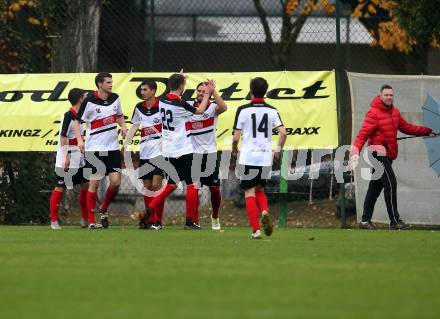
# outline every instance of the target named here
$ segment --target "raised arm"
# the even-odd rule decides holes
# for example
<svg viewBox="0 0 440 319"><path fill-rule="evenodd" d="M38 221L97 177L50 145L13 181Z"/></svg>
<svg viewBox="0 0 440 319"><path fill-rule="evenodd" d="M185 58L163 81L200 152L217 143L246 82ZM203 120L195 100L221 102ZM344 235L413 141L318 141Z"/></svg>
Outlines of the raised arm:
<svg viewBox="0 0 440 319"><path fill-rule="evenodd" d="M212 94L214 97L216 105L217 103L216 114L218 115L226 111L227 110L227 106L223 99L222 98L218 93L216 90L215 86L215 82L213 80L212 82L214 85L213 91Z"/></svg>
<svg viewBox="0 0 440 319"><path fill-rule="evenodd" d="M198 114L203 114L205 111L209 103L210 96L211 96L214 90L214 84L212 80L208 80L206 85L205 88L205 94L201 103L200 102L200 106L197 108L195 113Z"/></svg>

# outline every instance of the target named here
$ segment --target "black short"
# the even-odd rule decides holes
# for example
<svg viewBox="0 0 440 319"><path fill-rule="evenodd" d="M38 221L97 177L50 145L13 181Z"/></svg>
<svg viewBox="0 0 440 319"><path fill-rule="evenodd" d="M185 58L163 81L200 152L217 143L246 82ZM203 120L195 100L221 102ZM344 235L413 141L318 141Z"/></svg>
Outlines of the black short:
<svg viewBox="0 0 440 319"><path fill-rule="evenodd" d="M85 167L86 177L87 179L89 177L86 175L97 174L100 176L106 176L114 172L121 172L121 154L119 150L111 150L113 151L93 152L86 152L86 163ZM96 158L91 157L95 156Z"/></svg>
<svg viewBox="0 0 440 319"><path fill-rule="evenodd" d="M220 160L217 152L215 153L206 153L204 154L194 153L193 161L193 165L197 165L200 169L198 173L201 175L207 175L203 173L206 171L212 172L209 176L200 176L200 183L202 186L204 185L209 187L214 186L220 186L219 175L219 170ZM207 164L210 163L210 164L207 169ZM214 167L210 166L210 165L214 165ZM212 173L213 168L214 170ZM201 159L201 164L200 162Z"/></svg>
<svg viewBox="0 0 440 319"><path fill-rule="evenodd" d="M186 154L176 158L167 158L167 161L174 167L175 171L178 175L178 180L176 175L174 179L170 172L167 172L168 184L177 184L179 180L185 182L187 186L193 184L191 173L192 162L193 158L193 154Z"/></svg>
<svg viewBox="0 0 440 319"><path fill-rule="evenodd" d="M72 186L88 182L84 175L84 168L72 169L73 170L77 170L77 171L71 178L69 177L74 172L65 172L63 168L58 168L58 166L55 170L55 178L56 186L59 187L72 187Z"/></svg>
<svg viewBox="0 0 440 319"><path fill-rule="evenodd" d="M254 166L248 165L238 165L238 174L240 178L240 188L243 190L247 190L257 186L265 187L267 179L270 179L271 167Z"/></svg>
<svg viewBox="0 0 440 319"><path fill-rule="evenodd" d="M163 177L165 176L164 171L160 168L156 164L161 161L165 161L165 159L161 156L160 156L150 159L140 159L139 166L139 179L145 180L149 180L153 179L153 176L156 175ZM153 167L152 169L150 168Z"/></svg>

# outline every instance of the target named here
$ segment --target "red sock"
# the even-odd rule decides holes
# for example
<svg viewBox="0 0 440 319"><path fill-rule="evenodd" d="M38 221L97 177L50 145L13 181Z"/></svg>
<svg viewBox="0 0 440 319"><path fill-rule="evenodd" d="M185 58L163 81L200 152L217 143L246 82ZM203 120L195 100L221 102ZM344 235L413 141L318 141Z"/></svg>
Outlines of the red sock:
<svg viewBox="0 0 440 319"><path fill-rule="evenodd" d="M152 208L156 211L158 209L159 205L163 205L163 204L165 200L168 196L170 194L174 191L176 187L171 185L172 184L167 184L161 193L155 196L149 204L148 207Z"/></svg>
<svg viewBox="0 0 440 319"><path fill-rule="evenodd" d="M104 211L107 211L108 209L108 207L111 201L113 200L117 193L117 190L114 190L109 186L107 189L106 193L105 198L102 203L101 205L101 209Z"/></svg>
<svg viewBox="0 0 440 319"><path fill-rule="evenodd" d="M218 218L220 205L221 203L221 195L220 188L217 186L214 186L210 187L211 196L212 212L212 217L214 218Z"/></svg>
<svg viewBox="0 0 440 319"><path fill-rule="evenodd" d="M163 201L162 203L158 205L155 215L155 222L159 222L162 223L162 219L164 207L165 202Z"/></svg>
<svg viewBox="0 0 440 319"><path fill-rule="evenodd" d="M87 190L80 190L79 201L79 205L81 210L81 214L83 219L87 220L88 215L87 212Z"/></svg>
<svg viewBox="0 0 440 319"><path fill-rule="evenodd" d="M261 212L265 211L268 212L268 201L264 191L256 191L255 194L255 196L258 208Z"/></svg>
<svg viewBox="0 0 440 319"><path fill-rule="evenodd" d="M91 224L95 224L96 222L94 214L92 210L93 210L96 208L97 196L96 192L92 192L88 191L87 194L87 205L88 219L88 223Z"/></svg>
<svg viewBox="0 0 440 319"><path fill-rule="evenodd" d="M194 186L196 185L192 184L187 186L186 191L186 220L193 220L194 223L199 224L198 211L198 189Z"/></svg>
<svg viewBox="0 0 440 319"><path fill-rule="evenodd" d="M260 227L258 219L258 209L256 199L254 196L250 196L245 198L246 204L246 211L248 216L249 222L252 228L253 232L254 232L260 229Z"/></svg>
<svg viewBox="0 0 440 319"><path fill-rule="evenodd" d="M147 208L153 199L155 197L149 197L151 196L144 195L144 198L145 208ZM155 221L155 213L154 213L150 215L147 221L147 222L151 223Z"/></svg>
<svg viewBox="0 0 440 319"><path fill-rule="evenodd" d="M58 211L60 203L62 198L63 192L57 191L58 190L53 190L53 191L50 198L50 214L51 222L54 222L58 220Z"/></svg>

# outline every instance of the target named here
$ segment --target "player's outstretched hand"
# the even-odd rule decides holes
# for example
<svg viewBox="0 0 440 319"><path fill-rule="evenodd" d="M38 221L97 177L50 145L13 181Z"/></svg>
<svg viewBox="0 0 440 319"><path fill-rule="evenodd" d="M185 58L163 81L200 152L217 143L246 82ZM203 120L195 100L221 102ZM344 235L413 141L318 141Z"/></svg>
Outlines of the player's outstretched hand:
<svg viewBox="0 0 440 319"><path fill-rule="evenodd" d="M432 132L428 135L431 137L436 137L440 135L439 133L433 131L434 132Z"/></svg>
<svg viewBox="0 0 440 319"><path fill-rule="evenodd" d="M211 80L206 80L205 83L205 94L209 95L210 96L211 96L215 88L215 85L213 81Z"/></svg>
<svg viewBox="0 0 440 319"><path fill-rule="evenodd" d="M274 152L274 160L275 162L279 162L280 158L280 153L281 152L278 151Z"/></svg>

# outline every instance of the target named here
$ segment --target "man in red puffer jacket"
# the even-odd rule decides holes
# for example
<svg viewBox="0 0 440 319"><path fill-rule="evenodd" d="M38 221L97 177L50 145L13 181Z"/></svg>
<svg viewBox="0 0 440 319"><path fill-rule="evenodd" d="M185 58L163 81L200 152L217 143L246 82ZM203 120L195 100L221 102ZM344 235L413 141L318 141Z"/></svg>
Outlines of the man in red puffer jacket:
<svg viewBox="0 0 440 319"><path fill-rule="evenodd" d="M376 227L371 223L374 207L378 197L383 189L387 210L390 220L390 229L404 229L409 227L400 218L397 208L397 181L392 167L392 163L398 155L397 130L409 135L424 136L436 136L437 134L427 127L414 125L407 122L400 113L399 109L393 105L394 95L393 88L387 84L381 87L380 95L371 100L371 107L367 113L361 128L354 143L354 150L352 153L352 161L358 161L359 153L368 139L368 150L372 152L374 157L383 164L384 170L382 177L376 180L371 180L369 186L364 203L364 209L362 219L359 226L363 229L373 229Z"/></svg>

